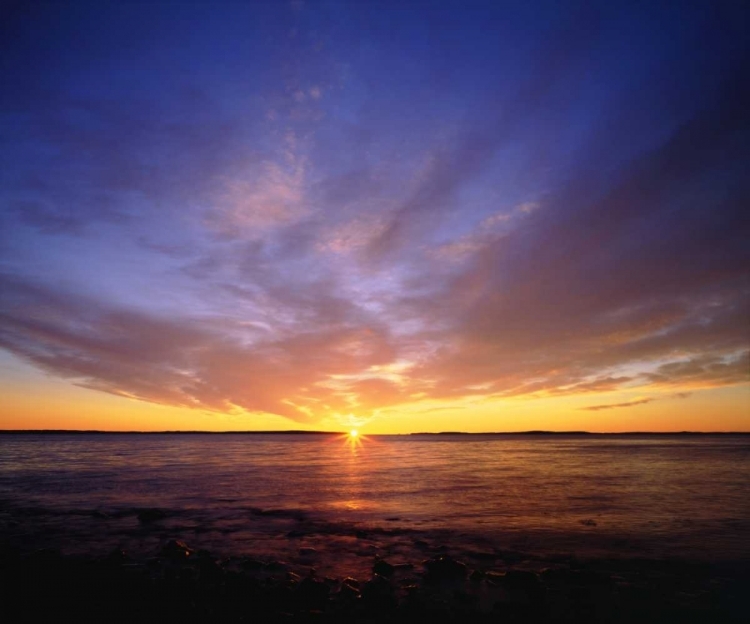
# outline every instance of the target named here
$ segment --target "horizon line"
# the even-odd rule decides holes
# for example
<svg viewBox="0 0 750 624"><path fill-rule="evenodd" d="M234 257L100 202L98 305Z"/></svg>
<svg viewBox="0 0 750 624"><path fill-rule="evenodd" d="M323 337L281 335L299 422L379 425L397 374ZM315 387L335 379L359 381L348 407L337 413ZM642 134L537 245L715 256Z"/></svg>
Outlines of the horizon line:
<svg viewBox="0 0 750 624"><path fill-rule="evenodd" d="M147 435L172 434L193 435L200 434L223 435L299 435L303 434L318 435L349 435L349 430L336 431L291 429L287 430L224 430L220 431L202 430L129 430L65 429L0 429L0 434L110 434L117 435L130 434ZM606 432L579 430L526 430L524 431L489 431L481 432L449 431L429 432L423 431L404 433L385 433L361 434L371 436L397 436L442 435L486 436L493 435L604 435L609 436L624 435L750 435L750 431L697 431L691 430L669 431L638 431Z"/></svg>

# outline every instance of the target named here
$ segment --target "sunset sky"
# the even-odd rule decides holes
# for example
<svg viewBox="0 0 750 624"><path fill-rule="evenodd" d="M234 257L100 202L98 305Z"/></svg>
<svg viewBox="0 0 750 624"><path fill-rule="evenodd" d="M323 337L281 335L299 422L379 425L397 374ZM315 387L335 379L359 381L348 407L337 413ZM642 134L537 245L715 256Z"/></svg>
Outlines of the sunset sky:
<svg viewBox="0 0 750 624"><path fill-rule="evenodd" d="M357 426L365 433L440 431L592 430L750 430L750 12L744 2L401 2L93 2L3 2L0 18L0 428L154 430L341 429Z"/></svg>

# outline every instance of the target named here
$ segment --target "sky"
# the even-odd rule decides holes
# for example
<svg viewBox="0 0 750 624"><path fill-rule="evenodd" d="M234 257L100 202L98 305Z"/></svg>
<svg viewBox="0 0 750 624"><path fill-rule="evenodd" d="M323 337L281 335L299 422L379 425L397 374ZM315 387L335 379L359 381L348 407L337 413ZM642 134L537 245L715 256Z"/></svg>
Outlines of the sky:
<svg viewBox="0 0 750 624"><path fill-rule="evenodd" d="M364 432L575 430L606 431L750 430L750 10L744 2L400 2L5 2L0 16L0 429L181 430L360 429Z"/></svg>

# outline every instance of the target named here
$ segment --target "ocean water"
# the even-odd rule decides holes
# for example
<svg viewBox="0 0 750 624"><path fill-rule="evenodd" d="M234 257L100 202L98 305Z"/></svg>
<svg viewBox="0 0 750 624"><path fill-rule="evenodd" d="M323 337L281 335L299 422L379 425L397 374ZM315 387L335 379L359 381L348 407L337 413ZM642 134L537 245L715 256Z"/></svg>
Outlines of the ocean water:
<svg viewBox="0 0 750 624"><path fill-rule="evenodd" d="M622 557L680 557L712 560L750 558L750 436L736 435L579 435L452 435L368 436L355 445L339 435L16 434L0 436L0 536L7 545L31 548L50 545L72 552L103 552L114 545L148 553L167 537L181 537L194 545L228 553L258 553L266 557L287 555L302 545L338 553L342 561L386 550L406 557L413 542L439 542L458 550L509 549Z"/></svg>

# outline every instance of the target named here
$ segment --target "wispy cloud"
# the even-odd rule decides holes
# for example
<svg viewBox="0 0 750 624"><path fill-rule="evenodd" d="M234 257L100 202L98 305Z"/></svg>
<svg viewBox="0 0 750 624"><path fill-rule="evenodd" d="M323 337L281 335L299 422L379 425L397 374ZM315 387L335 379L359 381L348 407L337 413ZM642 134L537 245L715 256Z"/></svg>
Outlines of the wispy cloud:
<svg viewBox="0 0 750 624"><path fill-rule="evenodd" d="M87 26L86 60L70 47L68 28L23 22L8 47L9 87L0 96L3 133L0 167L0 346L48 372L90 388L140 400L219 411L270 412L303 423L331 417L362 419L408 406L415 411L488 400L586 395L594 403L587 411L632 407L701 390L750 383L749 221L750 91L747 85L750 51L729 13L697 14L673 5L654 8L664 19L644 19L637 7L614 11L606 6L570 11L553 7L545 26L507 6L490 37L471 12L456 12L455 23L417 27L393 7L353 3L332 15L317 8L264 7L238 5L236 21L191 4L174 28L157 37L124 7L144 44L143 54L125 54ZM192 58L195 38L220 36L225 45ZM379 37L374 24L398 18L405 28ZM609 404L595 396L613 391L644 398ZM174 23L171 7L158 5L154 18ZM469 46L455 32L479 33Z"/></svg>
<svg viewBox="0 0 750 624"><path fill-rule="evenodd" d="M632 407L649 403L655 400L655 398L647 397L645 398L614 404L604 404L585 407L580 409L587 411L596 411Z"/></svg>
<svg viewBox="0 0 750 624"><path fill-rule="evenodd" d="M285 167L273 162L265 161L255 170L243 178L224 178L220 180L223 189L214 198L215 204L211 213L215 224L222 230L245 235L279 225L285 225L301 219L309 213L309 206L305 204L304 187L305 178L303 165Z"/></svg>
<svg viewBox="0 0 750 624"><path fill-rule="evenodd" d="M665 399L688 399L692 394L691 392L680 392L656 397L646 397L618 403L596 405L578 408L585 411L597 411L618 408L632 407L649 403Z"/></svg>

